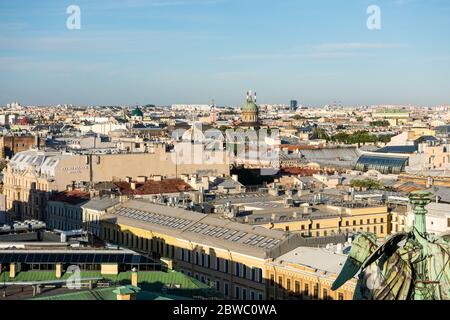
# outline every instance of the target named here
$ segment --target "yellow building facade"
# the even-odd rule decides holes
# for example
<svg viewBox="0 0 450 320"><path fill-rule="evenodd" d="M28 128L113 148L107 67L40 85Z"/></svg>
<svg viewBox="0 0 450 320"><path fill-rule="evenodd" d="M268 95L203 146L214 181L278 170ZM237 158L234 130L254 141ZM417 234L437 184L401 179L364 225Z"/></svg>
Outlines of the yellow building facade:
<svg viewBox="0 0 450 320"><path fill-rule="evenodd" d="M262 224L260 225L269 229L275 229L293 232L298 232L306 236L320 237L341 234L355 233L361 231L375 233L379 238L383 238L390 234L389 214L387 206L380 206L357 208L351 208L327 206L327 211L335 211L337 215L316 216L312 215L310 219L295 219L277 220Z"/></svg>
<svg viewBox="0 0 450 320"><path fill-rule="evenodd" d="M336 293L331 292L330 273L320 275L314 270L301 265L280 263L276 259L281 255L297 247L293 241L286 241L284 245L292 247L274 248L268 256L262 256L258 247L254 246L254 251L243 246L234 245L231 240L228 248L226 241L217 241L208 237L191 239L184 232L174 236L170 230L165 231L157 226L140 222L135 222L109 214L102 222L102 237L105 241L132 249L145 254L150 253L170 262L170 267L207 284L219 291L226 299L247 300L258 300L295 298L314 299L313 290L317 284L321 291L327 293L326 298L341 299L351 299L355 287L351 284ZM255 227L232 222L228 222L226 229L241 228L248 238L254 232L251 239L258 237L258 232L275 239L285 234L284 232ZM277 282L280 275L282 276L280 292L274 291L273 284ZM206 217L209 223L221 219ZM186 216L195 214L186 210ZM285 289L285 294L280 294ZM322 300L322 295L317 297ZM137 204L131 207L136 208Z"/></svg>

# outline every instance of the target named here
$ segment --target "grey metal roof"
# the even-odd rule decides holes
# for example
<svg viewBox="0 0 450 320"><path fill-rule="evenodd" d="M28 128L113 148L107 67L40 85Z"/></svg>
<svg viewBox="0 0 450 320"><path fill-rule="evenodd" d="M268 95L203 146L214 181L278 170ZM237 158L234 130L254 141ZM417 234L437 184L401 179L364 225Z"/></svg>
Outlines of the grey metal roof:
<svg viewBox="0 0 450 320"><path fill-rule="evenodd" d="M106 216L106 219L114 220L113 222L155 232L159 232L173 237L194 243L252 256L264 259L268 257L269 253L290 236L281 231L271 230L261 227L247 225L194 212L174 207L164 206L147 202L142 200L131 200L123 204L112 213Z"/></svg>
<svg viewBox="0 0 450 320"><path fill-rule="evenodd" d="M90 209L94 210L103 211L116 205L120 203L120 200L117 198L112 198L107 196L105 197L99 198L95 198L86 203L86 204L82 205L82 208Z"/></svg>

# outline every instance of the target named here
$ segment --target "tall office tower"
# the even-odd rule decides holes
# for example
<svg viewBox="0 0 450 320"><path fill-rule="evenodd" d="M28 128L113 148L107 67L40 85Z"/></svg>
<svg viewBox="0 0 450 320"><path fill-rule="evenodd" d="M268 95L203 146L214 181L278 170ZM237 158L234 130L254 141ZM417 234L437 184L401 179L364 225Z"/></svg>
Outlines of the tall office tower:
<svg viewBox="0 0 450 320"><path fill-rule="evenodd" d="M296 111L298 107L298 101L296 100L291 100L290 103L290 111Z"/></svg>

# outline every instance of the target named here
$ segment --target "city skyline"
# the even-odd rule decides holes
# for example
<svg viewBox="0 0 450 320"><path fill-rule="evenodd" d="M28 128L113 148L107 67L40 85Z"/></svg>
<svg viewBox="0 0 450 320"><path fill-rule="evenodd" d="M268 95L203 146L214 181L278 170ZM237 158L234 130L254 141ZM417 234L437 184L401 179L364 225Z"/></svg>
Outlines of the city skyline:
<svg viewBox="0 0 450 320"><path fill-rule="evenodd" d="M124 105L147 104L168 105L180 103L210 103L213 98L218 105L242 105L245 97L243 93L250 88L258 92L258 102L288 104L290 99L298 99L300 104L316 106L336 103L344 105L404 104L431 106L449 104L450 45L442 39L449 37L450 4L446 1L393 1L347 1L338 4L334 1L252 1L221 0L137 1L79 1L1 2L0 7L0 46L0 105L18 101L26 105L72 104L89 105ZM67 30L67 7L74 4L81 8L81 30ZM381 10L381 30L369 30L366 25L368 15L366 11L369 5L378 5Z"/></svg>

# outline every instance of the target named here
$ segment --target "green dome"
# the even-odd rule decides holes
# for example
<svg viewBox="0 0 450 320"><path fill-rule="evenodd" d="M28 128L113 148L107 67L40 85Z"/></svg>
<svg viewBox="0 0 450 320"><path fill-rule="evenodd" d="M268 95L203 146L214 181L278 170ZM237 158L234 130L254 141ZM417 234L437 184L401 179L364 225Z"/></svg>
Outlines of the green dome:
<svg viewBox="0 0 450 320"><path fill-rule="evenodd" d="M143 117L143 114L141 110L137 107L132 111L131 115L134 117Z"/></svg>
<svg viewBox="0 0 450 320"><path fill-rule="evenodd" d="M258 106L252 101L247 101L247 103L243 106L242 111L251 112L258 112Z"/></svg>

